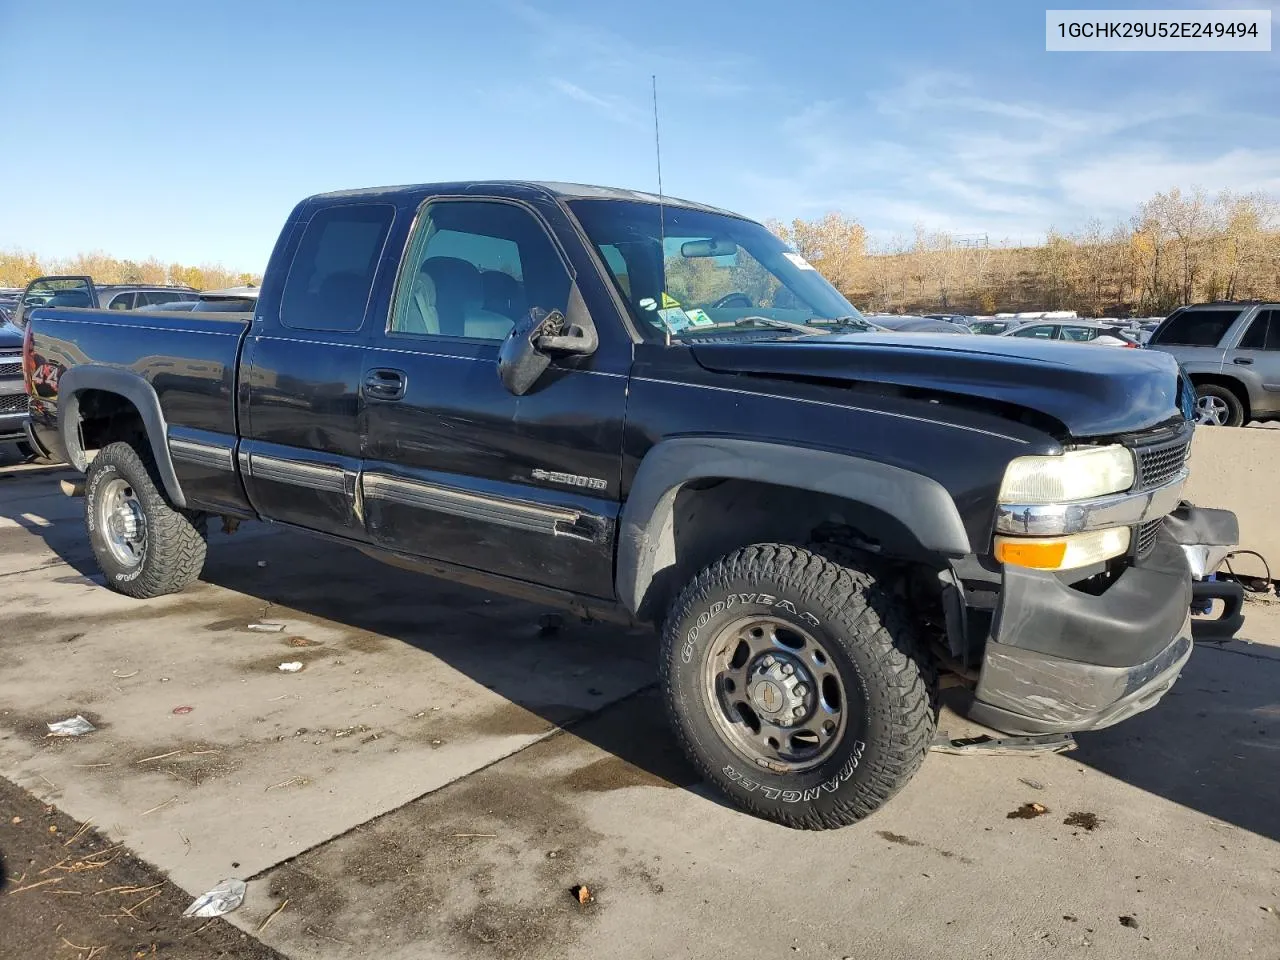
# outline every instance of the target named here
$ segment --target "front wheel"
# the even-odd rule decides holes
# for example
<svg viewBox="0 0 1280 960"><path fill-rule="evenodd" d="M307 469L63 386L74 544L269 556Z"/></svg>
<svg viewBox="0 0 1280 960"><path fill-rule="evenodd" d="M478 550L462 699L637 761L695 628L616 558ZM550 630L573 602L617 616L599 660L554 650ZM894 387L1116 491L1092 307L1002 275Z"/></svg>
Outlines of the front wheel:
<svg viewBox="0 0 1280 960"><path fill-rule="evenodd" d="M181 591L199 576L206 556L206 517L173 508L161 492L151 455L123 442L113 443L99 451L88 468L85 492L85 518L91 546L109 588L134 598L151 598Z"/></svg>
<svg viewBox="0 0 1280 960"><path fill-rule="evenodd" d="M1202 425L1239 427L1243 425L1245 420L1243 405L1232 389L1216 384L1202 384L1197 387L1197 422Z"/></svg>
<svg viewBox="0 0 1280 960"><path fill-rule="evenodd" d="M922 761L935 729L932 670L917 645L914 628L902 603L871 571L838 565L805 549L764 543L736 550L699 573L673 604L664 628L661 670L668 707L683 747L701 772L738 805L759 816L796 828L821 829L848 825L872 813L908 781Z"/></svg>

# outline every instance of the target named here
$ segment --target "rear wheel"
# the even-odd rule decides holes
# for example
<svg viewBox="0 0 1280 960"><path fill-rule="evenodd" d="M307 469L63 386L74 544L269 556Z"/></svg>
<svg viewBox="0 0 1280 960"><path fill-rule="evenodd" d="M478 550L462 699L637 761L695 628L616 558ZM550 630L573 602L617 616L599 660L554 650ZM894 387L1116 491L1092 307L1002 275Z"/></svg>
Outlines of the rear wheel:
<svg viewBox="0 0 1280 960"><path fill-rule="evenodd" d="M1240 400L1232 390L1219 384L1199 384L1197 388L1197 421L1200 425L1241 427L1245 421L1243 405Z"/></svg>
<svg viewBox="0 0 1280 960"><path fill-rule="evenodd" d="M174 508L160 491L161 487L149 452L141 452L126 442L114 442L98 452L88 469L85 493L85 522L95 557L110 589L135 598L150 598L181 591L200 575L206 552L206 516Z"/></svg>
<svg viewBox="0 0 1280 960"><path fill-rule="evenodd" d="M661 665L666 698L679 740L700 771L738 805L757 815L796 828L821 829L847 825L873 812L907 782L921 763L935 728L932 672L926 659L919 654L914 629L901 601L867 569L839 565L804 549L765 543L734 551L698 574L674 603L665 625Z"/></svg>

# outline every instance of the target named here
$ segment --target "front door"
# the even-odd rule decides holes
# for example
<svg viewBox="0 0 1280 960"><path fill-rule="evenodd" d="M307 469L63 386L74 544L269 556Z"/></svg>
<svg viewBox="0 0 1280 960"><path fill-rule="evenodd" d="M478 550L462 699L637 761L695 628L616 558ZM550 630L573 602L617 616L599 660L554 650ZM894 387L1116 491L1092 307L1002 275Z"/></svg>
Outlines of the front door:
<svg viewBox="0 0 1280 960"><path fill-rule="evenodd" d="M280 298L265 298L247 336L242 366L248 372L242 390L239 461L250 502L262 517L352 539L366 539L355 499L363 438L360 380L363 347L367 339L363 324L382 251L395 214L395 206L383 203L352 203L319 208L306 222L295 226L295 249ZM268 304L279 302L278 312L268 316Z"/></svg>
<svg viewBox="0 0 1280 960"><path fill-rule="evenodd" d="M515 397L499 382L497 352L513 321L533 308L565 311L574 283L568 256L551 238L538 211L499 199L430 200L419 212L385 329L377 333L365 355L362 386L369 424L362 485L363 507L371 539L389 549L607 598L613 595L613 534L618 511L622 434L631 346L604 336L594 356L554 363L526 395Z"/></svg>

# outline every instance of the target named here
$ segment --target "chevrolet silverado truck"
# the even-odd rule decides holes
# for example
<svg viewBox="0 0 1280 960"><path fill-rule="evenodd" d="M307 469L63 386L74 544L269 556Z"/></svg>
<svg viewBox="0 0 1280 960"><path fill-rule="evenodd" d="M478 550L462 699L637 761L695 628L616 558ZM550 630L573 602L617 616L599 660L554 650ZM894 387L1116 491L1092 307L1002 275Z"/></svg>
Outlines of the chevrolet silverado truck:
<svg viewBox="0 0 1280 960"><path fill-rule="evenodd" d="M961 685L972 719L1016 736L1103 728L1157 703L1192 654L1193 562L1201 572L1237 538L1234 516L1182 503L1196 396L1173 359L1153 351L1109 351L1016 339L899 334L875 329L805 259L756 222L707 206L623 190L553 183L467 182L330 193L300 202L281 231L252 314L145 313L36 308L24 340L34 438L44 451L83 470L87 535L110 588L137 599L179 591L200 576L210 517L258 519L349 545L394 564L573 610L585 617L654 623L661 631L660 680L678 739L703 774L745 810L796 828L837 828L873 812L915 773L935 734L938 689Z"/></svg>

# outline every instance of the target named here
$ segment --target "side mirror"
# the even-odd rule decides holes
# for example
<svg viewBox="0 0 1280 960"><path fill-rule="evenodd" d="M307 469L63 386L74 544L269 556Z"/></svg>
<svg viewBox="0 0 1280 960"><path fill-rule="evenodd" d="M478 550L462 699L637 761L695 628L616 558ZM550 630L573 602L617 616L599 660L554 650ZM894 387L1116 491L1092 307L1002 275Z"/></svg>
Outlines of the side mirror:
<svg viewBox="0 0 1280 960"><path fill-rule="evenodd" d="M532 308L527 315L515 323L500 347L498 358L498 374L504 386L514 395L521 396L528 392L547 369L553 356L583 356L593 354L598 346L598 336L575 283L571 290L566 314L556 310L549 313L537 307Z"/></svg>

